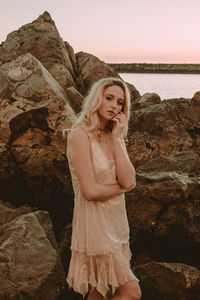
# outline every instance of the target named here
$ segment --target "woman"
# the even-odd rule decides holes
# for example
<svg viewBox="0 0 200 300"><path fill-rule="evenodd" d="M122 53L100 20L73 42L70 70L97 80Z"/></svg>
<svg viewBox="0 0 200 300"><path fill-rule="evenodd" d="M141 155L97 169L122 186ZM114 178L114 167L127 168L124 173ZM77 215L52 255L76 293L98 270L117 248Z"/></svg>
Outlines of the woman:
<svg viewBox="0 0 200 300"><path fill-rule="evenodd" d="M93 300L105 299L110 287L112 288L113 300L121 299L134 300L141 298L141 293L137 279L130 269L130 263L131 253L129 247L129 228L126 214L124 193L134 188L136 184L135 177L135 170L129 159L126 149L124 138L127 134L130 109L130 97L128 89L124 82L119 79L111 78L105 78L95 83L84 102L82 112L68 135L67 148L67 153L75 196L71 248L71 258L67 280L70 287L84 296L89 292L88 299Z"/></svg>

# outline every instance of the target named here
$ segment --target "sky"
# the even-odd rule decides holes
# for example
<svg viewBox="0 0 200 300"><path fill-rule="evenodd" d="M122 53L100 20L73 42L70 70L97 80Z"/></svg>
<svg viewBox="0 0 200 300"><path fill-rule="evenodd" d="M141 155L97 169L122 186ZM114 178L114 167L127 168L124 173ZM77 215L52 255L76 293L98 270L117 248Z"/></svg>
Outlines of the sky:
<svg viewBox="0 0 200 300"><path fill-rule="evenodd" d="M0 43L6 39L7 34L34 20L45 11L48 11L55 22L61 37L66 41L71 44L75 52L83 51L94 55L108 63L196 63L200 63L200 22L199 18L200 6L200 0L0 0Z"/></svg>

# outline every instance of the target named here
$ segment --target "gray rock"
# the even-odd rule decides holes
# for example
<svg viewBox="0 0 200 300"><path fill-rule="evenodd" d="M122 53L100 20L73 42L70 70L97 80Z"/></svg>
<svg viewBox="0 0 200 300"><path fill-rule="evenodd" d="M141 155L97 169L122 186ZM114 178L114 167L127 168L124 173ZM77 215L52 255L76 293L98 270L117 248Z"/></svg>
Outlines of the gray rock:
<svg viewBox="0 0 200 300"><path fill-rule="evenodd" d="M20 216L0 227L0 239L1 243L0 256L1 257L0 262L0 287L1 285L0 296L1 299L13 299L17 298L24 299L54 299L61 294L65 283L65 278L63 269L60 260L53 232L52 225L47 212L38 211Z"/></svg>

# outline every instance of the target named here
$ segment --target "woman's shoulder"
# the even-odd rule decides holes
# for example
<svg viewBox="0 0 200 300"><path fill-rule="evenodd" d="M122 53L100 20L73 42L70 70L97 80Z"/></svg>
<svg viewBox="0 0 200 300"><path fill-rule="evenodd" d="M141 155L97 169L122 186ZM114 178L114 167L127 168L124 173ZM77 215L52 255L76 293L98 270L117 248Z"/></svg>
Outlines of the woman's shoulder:
<svg viewBox="0 0 200 300"><path fill-rule="evenodd" d="M82 136L89 135L88 128L87 124L83 123L77 123L79 124L75 124L68 132L68 139L74 139L72 138L78 139L76 138L81 138Z"/></svg>
<svg viewBox="0 0 200 300"><path fill-rule="evenodd" d="M82 128L86 130L90 129L89 128L88 124L85 122L80 122L82 123L78 123L73 126L72 129L78 128Z"/></svg>

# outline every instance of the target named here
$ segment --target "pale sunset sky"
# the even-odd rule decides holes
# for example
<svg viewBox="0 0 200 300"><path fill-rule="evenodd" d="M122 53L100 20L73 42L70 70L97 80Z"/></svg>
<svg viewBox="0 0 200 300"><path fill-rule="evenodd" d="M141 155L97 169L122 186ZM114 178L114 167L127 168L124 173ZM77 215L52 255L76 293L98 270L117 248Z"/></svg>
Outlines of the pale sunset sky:
<svg viewBox="0 0 200 300"><path fill-rule="evenodd" d="M82 51L90 53L107 62L170 63L200 63L200 0L90 0L0 0L0 43L6 39L7 34L34 20L45 11L48 11L55 22L62 39L69 42L76 52Z"/></svg>

